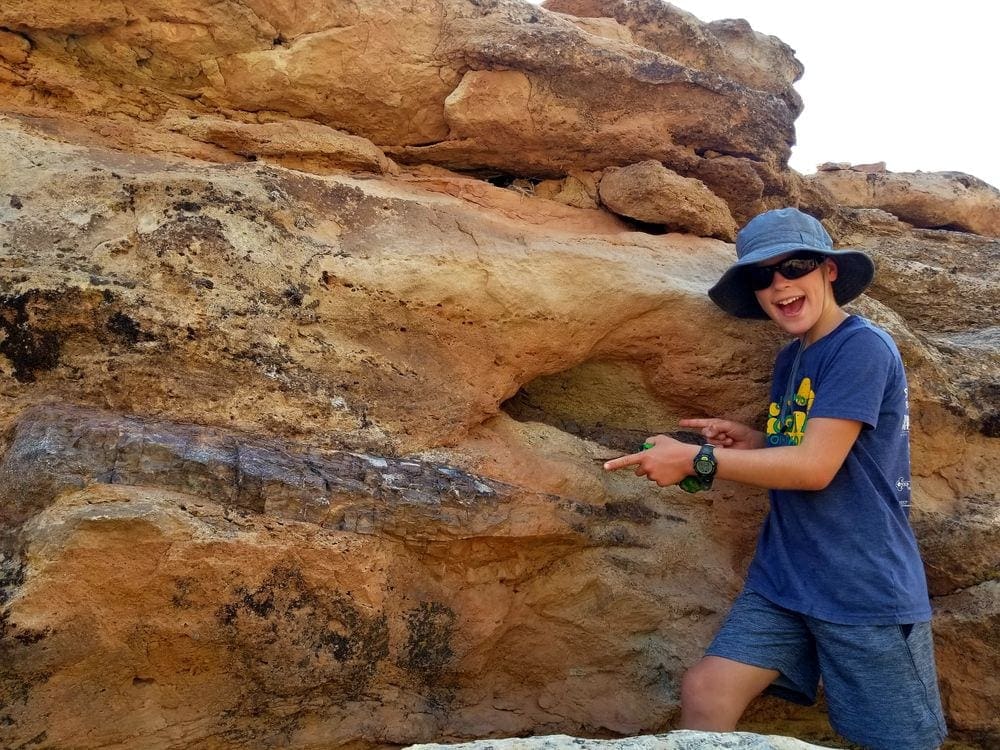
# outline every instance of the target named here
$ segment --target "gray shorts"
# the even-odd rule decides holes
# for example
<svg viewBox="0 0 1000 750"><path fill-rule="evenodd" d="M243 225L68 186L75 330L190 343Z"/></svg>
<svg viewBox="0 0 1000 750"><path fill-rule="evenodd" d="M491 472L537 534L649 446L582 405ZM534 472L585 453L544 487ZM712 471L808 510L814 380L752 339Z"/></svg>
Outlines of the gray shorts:
<svg viewBox="0 0 1000 750"><path fill-rule="evenodd" d="M937 683L930 622L907 625L843 625L823 621L788 610L745 588L734 604L727 618L706 654L781 672L766 692L806 706L815 702L820 676L823 682L832 727L845 738L872 750L930 750L942 744L946 731Z"/></svg>

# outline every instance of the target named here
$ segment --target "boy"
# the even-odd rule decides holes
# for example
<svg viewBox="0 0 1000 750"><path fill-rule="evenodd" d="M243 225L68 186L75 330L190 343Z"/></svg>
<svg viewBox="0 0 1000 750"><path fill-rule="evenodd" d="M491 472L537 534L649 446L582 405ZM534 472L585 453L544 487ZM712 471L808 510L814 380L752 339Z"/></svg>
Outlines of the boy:
<svg viewBox="0 0 1000 750"><path fill-rule="evenodd" d="M737 259L708 294L725 311L742 318L769 318L795 338L776 358L766 431L723 419L683 419L679 425L700 429L709 444L700 448L661 435L649 438L647 450L607 462L607 471L634 465L636 473L664 486L684 481L708 489L715 476L770 490L770 505L743 590L703 659L686 673L682 682L682 727L731 732L751 700L764 691L810 706L822 676L832 725L844 738L874 750L927 750L938 747L946 734L937 685L930 626L931 613L922 563L909 522L910 484L907 390L901 357L890 336L867 320L847 313L840 307L862 293L874 275L873 261L858 250L833 250L831 238L817 220L795 209L780 209L756 216L737 234Z"/></svg>

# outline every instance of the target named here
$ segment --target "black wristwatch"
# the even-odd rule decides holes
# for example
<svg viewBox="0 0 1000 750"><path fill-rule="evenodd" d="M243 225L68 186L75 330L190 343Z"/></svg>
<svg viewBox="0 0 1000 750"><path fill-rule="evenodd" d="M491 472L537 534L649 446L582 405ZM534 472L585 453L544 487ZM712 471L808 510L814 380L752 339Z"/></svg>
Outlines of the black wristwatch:
<svg viewBox="0 0 1000 750"><path fill-rule="evenodd" d="M708 443L704 443L693 461L693 465L696 477L700 480L705 490L710 488L714 479L717 469L717 462L714 455L714 446Z"/></svg>

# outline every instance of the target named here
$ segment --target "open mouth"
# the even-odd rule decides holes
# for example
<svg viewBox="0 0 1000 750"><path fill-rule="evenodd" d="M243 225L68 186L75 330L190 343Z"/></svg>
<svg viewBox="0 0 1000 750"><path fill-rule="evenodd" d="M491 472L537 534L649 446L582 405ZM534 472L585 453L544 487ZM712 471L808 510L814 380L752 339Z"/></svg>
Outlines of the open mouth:
<svg viewBox="0 0 1000 750"><path fill-rule="evenodd" d="M804 295L799 295L791 298L781 300L774 303L782 315L790 316L797 315L801 310L805 301Z"/></svg>

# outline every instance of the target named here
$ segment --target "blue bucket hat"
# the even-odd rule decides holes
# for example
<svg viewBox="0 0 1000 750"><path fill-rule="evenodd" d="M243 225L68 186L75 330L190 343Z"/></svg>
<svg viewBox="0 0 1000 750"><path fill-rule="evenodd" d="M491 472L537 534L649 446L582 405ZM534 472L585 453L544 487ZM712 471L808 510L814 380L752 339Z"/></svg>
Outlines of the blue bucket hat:
<svg viewBox="0 0 1000 750"><path fill-rule="evenodd" d="M737 260L708 292L710 298L723 310L737 317L763 319L768 317L759 304L743 273L743 269L791 253L806 251L831 257L837 262L838 274L832 286L837 305L844 305L862 293L872 281L874 274L874 264L869 256L858 250L849 249L833 250L831 237L817 219L793 207L764 212L752 219L738 232L736 242Z"/></svg>

